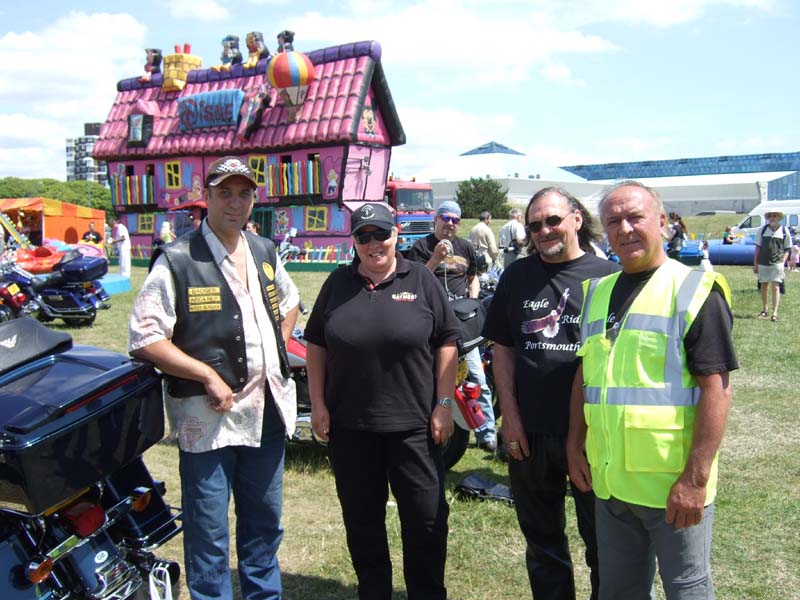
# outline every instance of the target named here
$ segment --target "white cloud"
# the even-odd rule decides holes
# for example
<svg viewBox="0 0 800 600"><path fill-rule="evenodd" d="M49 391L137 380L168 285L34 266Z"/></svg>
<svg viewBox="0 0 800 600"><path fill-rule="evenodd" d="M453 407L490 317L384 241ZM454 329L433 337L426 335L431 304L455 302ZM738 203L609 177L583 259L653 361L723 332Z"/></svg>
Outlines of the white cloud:
<svg viewBox="0 0 800 600"><path fill-rule="evenodd" d="M767 12L775 11L779 0L673 0L654 2L635 0L539 0L538 4L547 15L549 21L560 22L567 28L593 24L616 22L639 24L646 24L659 27L668 27L690 22L696 20L714 5L752 8Z"/></svg>
<svg viewBox="0 0 800 600"><path fill-rule="evenodd" d="M65 178L64 138L82 136L84 122L104 121L113 102L117 80L143 71L146 27L128 14L90 13L71 12L40 31L10 32L0 37L0 137L2 175L19 174Z"/></svg>
<svg viewBox="0 0 800 600"><path fill-rule="evenodd" d="M202 21L212 21L225 20L229 18L230 14L227 8L215 0L168 0L168 7L171 16L177 19L194 19Z"/></svg>
<svg viewBox="0 0 800 600"><path fill-rule="evenodd" d="M444 160L454 158L462 153L493 140L503 143L502 138L508 136L513 129L514 119L510 114L498 113L489 116L470 113L448 108L429 110L414 108L401 109L400 116L409 143L393 149L391 171L398 177L424 176L435 165Z"/></svg>
<svg viewBox="0 0 800 600"><path fill-rule="evenodd" d="M527 79L530 73L540 68L547 69L552 74L554 61L549 59L556 54L605 52L615 49L614 45L599 36L563 30L555 26L542 27L538 13L521 9L515 15L497 14L484 6L466 2L429 1L400 7L391 14L358 13L351 16L330 16L315 12L306 13L297 23L306 37L335 44L344 39L379 39L388 63L395 67L413 67L435 73L442 83L477 81L484 85L506 81L519 81ZM577 81L570 77L561 80L571 82Z"/></svg>

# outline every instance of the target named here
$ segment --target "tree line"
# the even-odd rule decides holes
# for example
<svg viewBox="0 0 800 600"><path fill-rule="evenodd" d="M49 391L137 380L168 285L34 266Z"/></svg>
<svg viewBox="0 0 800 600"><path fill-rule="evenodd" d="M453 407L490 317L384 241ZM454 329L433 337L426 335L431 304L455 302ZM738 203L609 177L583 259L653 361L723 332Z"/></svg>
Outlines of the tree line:
<svg viewBox="0 0 800 600"><path fill-rule="evenodd" d="M0 178L0 198L16 198L43 197L106 211L109 216L113 213L110 189L98 183L89 181L76 181L64 182L59 180L47 178L35 179L26 179L14 177Z"/></svg>

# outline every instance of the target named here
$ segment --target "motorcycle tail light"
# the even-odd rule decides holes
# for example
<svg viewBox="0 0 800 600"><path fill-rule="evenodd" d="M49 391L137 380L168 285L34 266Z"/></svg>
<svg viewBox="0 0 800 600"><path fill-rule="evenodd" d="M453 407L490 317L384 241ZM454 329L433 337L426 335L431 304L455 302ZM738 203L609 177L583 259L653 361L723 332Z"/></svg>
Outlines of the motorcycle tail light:
<svg viewBox="0 0 800 600"><path fill-rule="evenodd" d="M6 286L2 286L1 288L0 286L0 297L7 299L11 297L12 296Z"/></svg>
<svg viewBox="0 0 800 600"><path fill-rule="evenodd" d="M106 516L102 507L98 504L87 502L77 502L62 513L64 518L75 535L84 538L89 536L98 530L105 522Z"/></svg>
<svg viewBox="0 0 800 600"><path fill-rule="evenodd" d="M20 292L14 295L14 301L16 305L21 307L22 306L27 302L28 298L27 294L24 293L24 292Z"/></svg>
<svg viewBox="0 0 800 600"><path fill-rule="evenodd" d="M472 400L477 400L481 395L482 390L479 384L471 382L466 382L462 385L464 393L465 398Z"/></svg>
<svg viewBox="0 0 800 600"><path fill-rule="evenodd" d="M137 488L132 494L133 501L131 507L134 512L141 512L145 510L151 501L152 495L151 490L144 488Z"/></svg>
<svg viewBox="0 0 800 600"><path fill-rule="evenodd" d="M53 567L53 561L48 558L40 563L34 562L29 563L26 570L26 576L29 581L34 584L39 584L46 580L51 574Z"/></svg>

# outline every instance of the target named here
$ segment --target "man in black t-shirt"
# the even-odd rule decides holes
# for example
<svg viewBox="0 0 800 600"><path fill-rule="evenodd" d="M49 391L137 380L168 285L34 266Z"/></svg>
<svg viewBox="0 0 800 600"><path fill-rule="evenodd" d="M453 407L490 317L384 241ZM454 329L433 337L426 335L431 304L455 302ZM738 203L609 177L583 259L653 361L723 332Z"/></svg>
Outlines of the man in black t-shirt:
<svg viewBox="0 0 800 600"><path fill-rule="evenodd" d="M410 260L424 263L442 284L450 299L465 297L478 298L480 285L477 275L477 261L475 251L471 244L457 235L461 220L461 209L457 202L445 201L438 207L434 223L434 233L418 240L407 253ZM494 412L492 405L492 394L487 384L479 348L474 348L466 356L469 380L480 385L482 392L478 401L482 411L486 418L486 423L474 432L479 446L492 453L497 449Z"/></svg>
<svg viewBox="0 0 800 600"><path fill-rule="evenodd" d="M591 282L582 312L581 361L573 384L567 451L570 478L575 488L596 493L595 514L601 580L600 596L607 599L645 598L651 594L657 564L667 598L692 599L715 597L709 559L716 487L716 456L722 437L731 397L729 371L739 367L731 336L730 290L721 274L693 271L666 256L661 239L666 217L658 193L638 182L625 180L608 190L599 204L600 215L614 253L619 257L624 272Z"/></svg>
<svg viewBox="0 0 800 600"><path fill-rule="evenodd" d="M489 309L484 335L494 341L494 375L503 415L502 438L510 457L509 472L519 524L527 542L526 562L533 598L574 599L575 590L572 565L564 522L567 470L565 443L568 426L570 388L578 362L576 352L579 347L579 317L583 295L581 285L584 280L618 271L618 265L593 255L589 242L599 239L593 221L579 201L567 192L556 188L543 188L531 199L524 215L529 238L528 257L512 262L502 276ZM594 531L593 494L573 491L579 530L587 548L586 561L591 571L592 597L596 597L598 585L597 552Z"/></svg>
<svg viewBox="0 0 800 600"><path fill-rule="evenodd" d="M97 244L101 242L103 238L101 234L95 230L95 226L94 222L89 222L89 230L84 233L82 237L83 241Z"/></svg>

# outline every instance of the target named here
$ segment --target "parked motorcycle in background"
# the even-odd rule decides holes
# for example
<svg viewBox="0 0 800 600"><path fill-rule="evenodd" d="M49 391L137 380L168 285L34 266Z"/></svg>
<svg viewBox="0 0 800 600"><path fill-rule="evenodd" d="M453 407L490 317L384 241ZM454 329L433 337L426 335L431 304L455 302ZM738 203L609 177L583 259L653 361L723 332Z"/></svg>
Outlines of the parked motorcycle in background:
<svg viewBox="0 0 800 600"><path fill-rule="evenodd" d="M278 255L282 263L286 263L288 261L297 260L302 256L306 256L306 251L297 246L292 244L292 240L297 236L297 229L293 226L284 236L278 247Z"/></svg>
<svg viewBox="0 0 800 600"><path fill-rule="evenodd" d="M60 317L67 325L88 326L94 322L98 310L110 308L110 297L98 280L108 272L108 263L104 258L83 256L78 250L69 250L53 268L53 272L41 280L12 262L4 260L2 264L2 283L10 290L18 288L27 295L29 300L26 311L29 315L35 312L38 319L43 322L48 322Z"/></svg>
<svg viewBox="0 0 800 600"><path fill-rule="evenodd" d="M7 258L2 258L0 262L0 322L5 322L17 318L33 315L37 313L39 307L34 298L21 287L18 282L18 276L12 272L18 265ZM22 277L26 279L29 274L25 271Z"/></svg>
<svg viewBox="0 0 800 600"><path fill-rule="evenodd" d="M180 564L158 558L152 551L180 533L180 511L164 502L165 485L153 480L140 455L164 436L164 413L160 377L151 366L114 353L87 346L73 346L70 335L48 329L33 319L17 319L0 325L0 363L0 574L3 600L164 598L177 597Z"/></svg>

